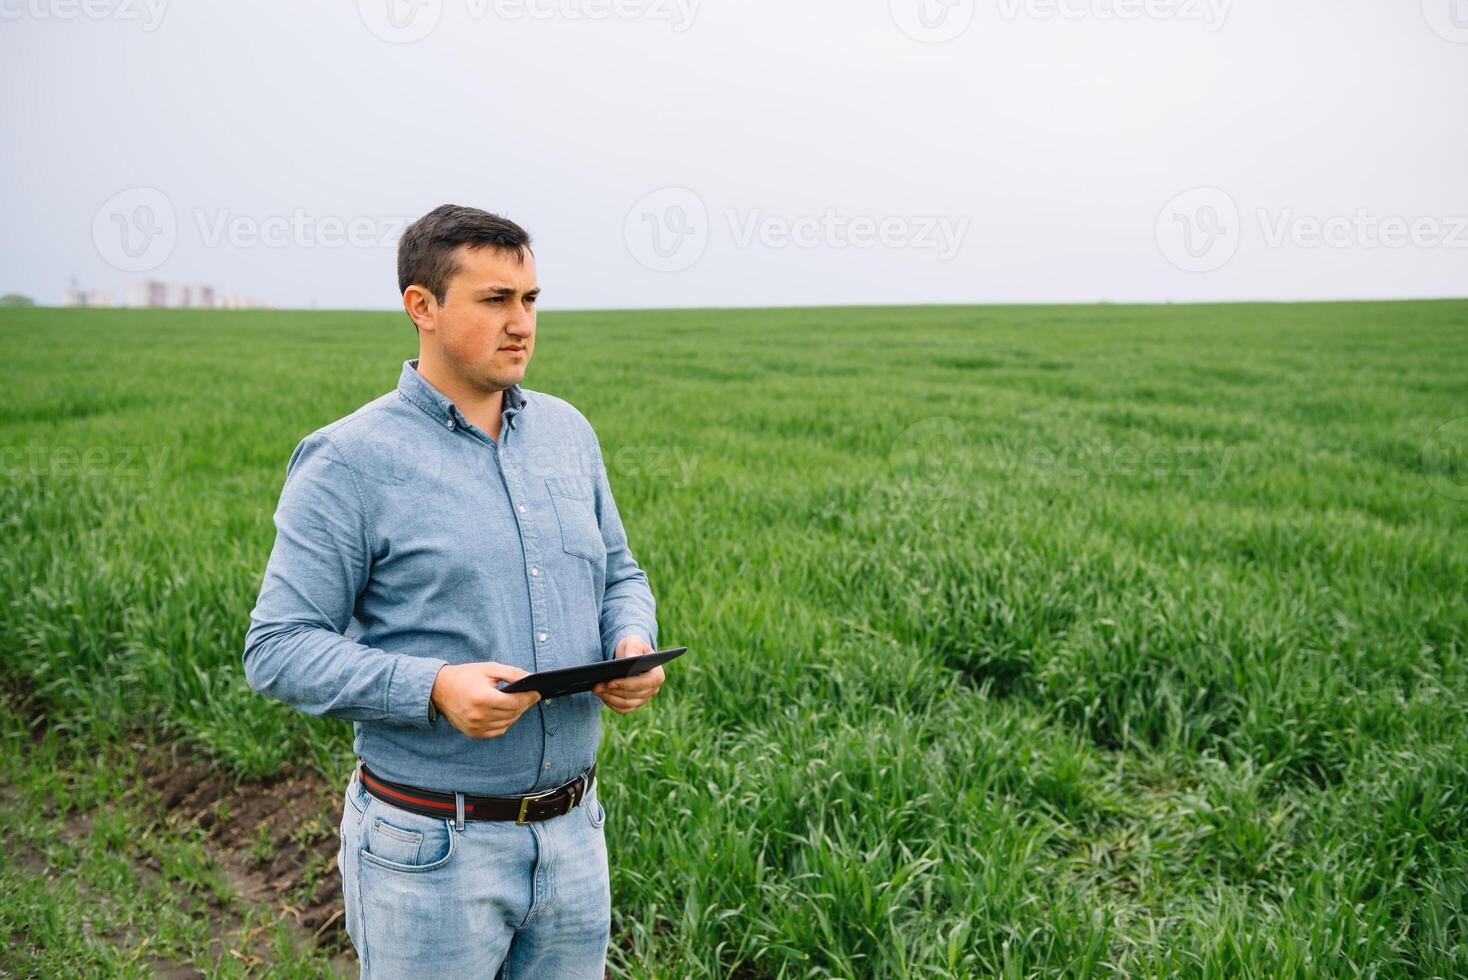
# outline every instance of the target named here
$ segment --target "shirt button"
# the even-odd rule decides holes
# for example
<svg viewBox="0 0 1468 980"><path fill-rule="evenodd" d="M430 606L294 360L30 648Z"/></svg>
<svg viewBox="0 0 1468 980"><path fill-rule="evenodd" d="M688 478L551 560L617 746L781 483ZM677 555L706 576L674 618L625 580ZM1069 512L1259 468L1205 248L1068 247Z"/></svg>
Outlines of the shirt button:
<svg viewBox="0 0 1468 980"><path fill-rule="evenodd" d="M538 639L541 641L547 640L547 633L542 632L538 635Z"/></svg>
<svg viewBox="0 0 1468 980"><path fill-rule="evenodd" d="M548 770L552 767L550 762L546 762L544 766L545 769Z"/></svg>
<svg viewBox="0 0 1468 980"><path fill-rule="evenodd" d="M522 504L518 506L518 510L521 514L526 512L526 507Z"/></svg>
<svg viewBox="0 0 1468 980"><path fill-rule="evenodd" d="M539 576L539 571L538 567L532 567L531 572L532 576Z"/></svg>
<svg viewBox="0 0 1468 980"><path fill-rule="evenodd" d="M553 698L548 698L544 700L544 704L548 706L553 704Z"/></svg>
<svg viewBox="0 0 1468 980"><path fill-rule="evenodd" d="M447 419L445 423L447 428L451 430L455 428L455 421L451 418Z"/></svg>

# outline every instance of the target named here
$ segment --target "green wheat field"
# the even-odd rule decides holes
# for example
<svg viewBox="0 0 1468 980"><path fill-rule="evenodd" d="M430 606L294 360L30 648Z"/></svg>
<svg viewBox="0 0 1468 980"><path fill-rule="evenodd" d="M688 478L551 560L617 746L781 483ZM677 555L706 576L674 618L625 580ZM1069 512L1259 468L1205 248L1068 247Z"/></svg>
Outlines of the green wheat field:
<svg viewBox="0 0 1468 980"><path fill-rule="evenodd" d="M615 977L1468 977L1468 301L1276 305L790 309L543 314L526 385L572 401L597 428L632 547L657 594L662 644L690 647L648 709L605 718L600 772L612 866ZM241 778L268 776L292 759L340 785L352 766L349 723L305 716L248 689L241 667L243 639L273 537L272 514L290 453L301 437L391 388L417 340L402 314L72 310L0 310L7 371L0 402L0 626L4 709L0 882L0 975L149 975L156 956L222 975L314 975L325 959L306 947L253 966L227 956L199 964L208 933L184 900L193 889L223 888L190 838L162 848L166 889L142 892L124 852L156 833L117 817L85 838L60 834L57 813L119 792L133 746L188 742Z"/></svg>

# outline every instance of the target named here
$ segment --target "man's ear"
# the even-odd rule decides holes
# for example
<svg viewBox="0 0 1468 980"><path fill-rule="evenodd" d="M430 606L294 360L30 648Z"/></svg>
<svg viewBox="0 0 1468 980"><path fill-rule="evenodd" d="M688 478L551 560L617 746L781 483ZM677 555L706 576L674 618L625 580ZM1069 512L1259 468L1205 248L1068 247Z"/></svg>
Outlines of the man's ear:
<svg viewBox="0 0 1468 980"><path fill-rule="evenodd" d="M433 330L438 308L437 300L430 291L420 285L415 284L410 286L403 292L403 307L419 331Z"/></svg>

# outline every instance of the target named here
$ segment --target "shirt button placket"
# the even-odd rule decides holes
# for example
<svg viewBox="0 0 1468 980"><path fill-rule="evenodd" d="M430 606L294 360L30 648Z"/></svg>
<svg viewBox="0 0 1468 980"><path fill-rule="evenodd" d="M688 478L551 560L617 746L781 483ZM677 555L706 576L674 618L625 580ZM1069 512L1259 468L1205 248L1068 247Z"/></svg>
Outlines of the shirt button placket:
<svg viewBox="0 0 1468 980"><path fill-rule="evenodd" d="M510 454L502 447L497 447L501 471L518 522L526 563L528 588L531 600L532 629L536 638L534 660L537 670L553 669L557 665L541 655L547 648L550 635L546 622L548 604L546 598L547 585L539 557L539 542L534 522L527 520L526 492L519 480L519 474L511 464ZM552 764L547 757L549 741L558 727L550 723L552 702L547 698L541 704L540 716L543 730L542 771L551 771Z"/></svg>

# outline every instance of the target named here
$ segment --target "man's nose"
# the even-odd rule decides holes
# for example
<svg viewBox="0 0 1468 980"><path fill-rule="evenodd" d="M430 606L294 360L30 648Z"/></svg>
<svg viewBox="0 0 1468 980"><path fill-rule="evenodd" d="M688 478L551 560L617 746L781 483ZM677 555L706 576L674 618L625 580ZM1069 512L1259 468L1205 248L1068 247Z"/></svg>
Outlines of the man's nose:
<svg viewBox="0 0 1468 980"><path fill-rule="evenodd" d="M527 337L534 330L534 318L532 313L523 307L517 307L512 314L506 324L507 331L521 337Z"/></svg>

